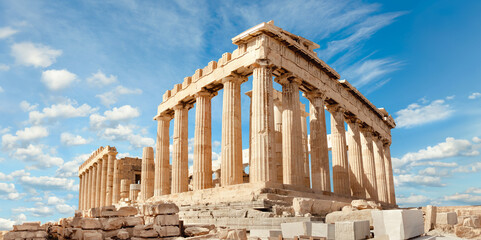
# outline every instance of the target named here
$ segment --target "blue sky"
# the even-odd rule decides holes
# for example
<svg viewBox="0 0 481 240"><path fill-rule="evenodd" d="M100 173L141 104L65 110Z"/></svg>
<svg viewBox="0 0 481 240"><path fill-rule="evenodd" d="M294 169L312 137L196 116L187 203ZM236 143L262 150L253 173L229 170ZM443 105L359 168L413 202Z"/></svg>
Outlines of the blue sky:
<svg viewBox="0 0 481 240"><path fill-rule="evenodd" d="M174 1L12 1L0 1L0 205L0 229L6 229L16 222L37 220L46 221L72 215L78 203L78 166L89 154L100 146L116 146L120 156L141 156L142 146L153 146L157 125L152 119L164 92L226 52L232 52L235 48L230 39L245 30L263 21L274 20L276 25L320 44L318 55L361 91L376 106L385 108L395 118L398 127L392 131L393 142L391 150L395 172L397 202L402 206L481 204L481 65L481 30L479 26L481 5L480 1L302 1ZM222 95L222 91L213 100L213 129L213 161L218 161L220 150ZM242 96L243 146L248 147L247 139L249 99ZM193 137L195 110L189 111L189 138ZM250 81L242 86L242 92L250 90Z"/></svg>

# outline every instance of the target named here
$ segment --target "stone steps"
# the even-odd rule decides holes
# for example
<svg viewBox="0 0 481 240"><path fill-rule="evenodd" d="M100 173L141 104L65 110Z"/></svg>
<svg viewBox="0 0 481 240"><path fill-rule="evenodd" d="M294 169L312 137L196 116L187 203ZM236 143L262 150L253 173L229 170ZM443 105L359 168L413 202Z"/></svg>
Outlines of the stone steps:
<svg viewBox="0 0 481 240"><path fill-rule="evenodd" d="M315 221L320 221L324 220L320 217L279 217L257 218L240 218L223 217L219 218L213 218L209 219L205 218L191 219L184 219L184 224L201 224L199 225L208 224L213 224L219 227L219 226L233 228L246 228L247 230L256 229L275 229L280 230L281 223L292 222Z"/></svg>

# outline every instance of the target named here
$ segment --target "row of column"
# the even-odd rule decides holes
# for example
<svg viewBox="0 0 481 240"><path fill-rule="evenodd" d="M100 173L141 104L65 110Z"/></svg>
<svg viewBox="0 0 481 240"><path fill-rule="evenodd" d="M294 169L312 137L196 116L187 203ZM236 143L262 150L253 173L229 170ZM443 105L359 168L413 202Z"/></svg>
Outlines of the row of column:
<svg viewBox="0 0 481 240"><path fill-rule="evenodd" d="M307 144L302 143L308 139L301 134L307 131L307 124L303 124L300 108L299 91L301 80L288 74L277 77L283 88L282 97L282 177L278 176L278 167L274 160L276 153L276 131L273 96L272 70L268 65L258 64L253 71L253 84L251 102L250 143L250 182L268 182L281 180L285 184L310 187L309 174L311 175L313 189L323 191L331 191L327 137L324 107L325 96L319 91L308 92L305 96L310 100L310 124L311 168L309 173L309 162ZM353 116L347 119L342 108L335 104L326 107L331 114L331 131L333 178L333 192L344 195L350 195L361 198L369 198L386 202L395 203L391 161L388 144L384 144L369 128L361 128L361 122ZM169 171L169 126L172 115L163 115L158 118L158 129L155 162L155 177L154 196L188 191L188 111L191 105L180 103L174 107L174 129L172 159L172 177ZM224 186L242 183L242 145L240 85L246 78L239 76L231 76L223 79L224 90L222 124L222 144L221 185ZM210 101L214 94L204 89L195 95L196 101L193 177L193 190L212 188L211 145L211 106ZM348 140L346 137L344 123L347 120L348 127Z"/></svg>
<svg viewBox="0 0 481 240"><path fill-rule="evenodd" d="M79 190L79 210L87 210L94 207L107 206L116 203L120 200L120 165L116 159L117 152L110 152L100 158L89 167L79 174L80 183Z"/></svg>

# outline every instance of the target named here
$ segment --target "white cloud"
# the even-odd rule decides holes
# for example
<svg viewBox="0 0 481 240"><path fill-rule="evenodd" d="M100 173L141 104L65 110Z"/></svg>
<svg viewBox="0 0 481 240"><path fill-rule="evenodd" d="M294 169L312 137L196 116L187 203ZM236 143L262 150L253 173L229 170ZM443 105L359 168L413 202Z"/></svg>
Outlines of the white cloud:
<svg viewBox="0 0 481 240"><path fill-rule="evenodd" d="M64 203L65 204L60 204L55 206L56 210L60 213L66 215L73 215L75 213L76 207L74 206L69 205Z"/></svg>
<svg viewBox="0 0 481 240"><path fill-rule="evenodd" d="M61 143L65 145L70 146L82 145L87 144L91 142L91 139L86 139L79 135L74 135L70 133L66 132L65 132L61 134Z"/></svg>
<svg viewBox="0 0 481 240"><path fill-rule="evenodd" d="M33 105L28 102L24 100L20 104L20 108L25 112L27 112L35 110L38 106L38 104L35 104Z"/></svg>
<svg viewBox="0 0 481 240"><path fill-rule="evenodd" d="M123 86L117 86L117 87L110 91L106 92L102 94L96 95L101 101L105 106L109 106L117 102L120 95L137 94L142 94L142 90L140 89L133 89L127 88Z"/></svg>
<svg viewBox="0 0 481 240"><path fill-rule="evenodd" d="M142 136L134 133L134 131L137 127L134 125L125 125L119 124L115 127L111 128L105 128L100 136L106 139L114 141L129 141L132 146L138 148L148 146L154 146L155 142L154 139Z"/></svg>
<svg viewBox="0 0 481 240"><path fill-rule="evenodd" d="M0 230L11 230L13 229L13 225L16 224L15 221L14 221L10 219L0 218Z"/></svg>
<svg viewBox="0 0 481 240"><path fill-rule="evenodd" d="M412 194L408 197L398 197L397 196L396 201L399 205L408 206L406 205L413 206L419 206L429 201L429 198L425 196L421 195L418 195Z"/></svg>
<svg viewBox="0 0 481 240"><path fill-rule="evenodd" d="M0 182L0 193L11 193L16 191L15 186L13 183L4 183Z"/></svg>
<svg viewBox="0 0 481 240"><path fill-rule="evenodd" d="M473 137L472 140L474 143L481 143L481 138L477 137Z"/></svg>
<svg viewBox="0 0 481 240"><path fill-rule="evenodd" d="M437 176L448 176L449 174L449 173L446 169L442 170L440 170L434 167L427 167L429 168L422 169L419 171L419 175Z"/></svg>
<svg viewBox="0 0 481 240"><path fill-rule="evenodd" d="M441 187L446 185L441 183L441 179L440 177L428 176L424 176L409 174L400 174L402 175L394 176L394 181L396 186L401 186L405 185L414 186L418 186L420 185L434 187Z"/></svg>
<svg viewBox="0 0 481 240"><path fill-rule="evenodd" d="M40 169L47 168L54 166L61 166L63 163L63 159L58 157L52 156L43 152L44 146L38 145L29 144L26 148L17 148L14 153L13 156L18 159L29 162L33 162L34 164L32 168Z"/></svg>
<svg viewBox="0 0 481 240"><path fill-rule="evenodd" d="M347 77L347 79L351 81L353 85L359 88L369 84L378 80L383 76L389 73L399 69L401 62L395 61L391 59L387 58L379 59L362 60L358 63L345 70L343 75Z"/></svg>
<svg viewBox="0 0 481 240"><path fill-rule="evenodd" d="M14 29L13 29L10 27L2 27L4 28L0 28L0 39L3 39L11 36L17 33L19 31Z"/></svg>
<svg viewBox="0 0 481 240"><path fill-rule="evenodd" d="M25 143L38 139L46 137L49 135L48 131L45 127L39 126L34 126L30 127L27 127L23 130L18 130L15 135L7 134L3 135L2 138L2 148L5 149L11 149L18 145L18 142Z"/></svg>
<svg viewBox="0 0 481 240"><path fill-rule="evenodd" d="M69 100L65 103L55 104L49 107L44 108L41 112L37 111L31 111L29 114L29 121L35 124L39 124L47 120L55 120L61 118L67 118L84 117L91 113L97 111L97 108L93 108L86 104L84 104L78 107L75 107L76 103Z"/></svg>
<svg viewBox="0 0 481 240"><path fill-rule="evenodd" d="M477 92L475 92L471 94L468 98L472 100L476 99L480 97L481 97L481 93Z"/></svg>
<svg viewBox="0 0 481 240"><path fill-rule="evenodd" d="M10 68L11 67L5 64L0 64L0 71L8 71Z"/></svg>
<svg viewBox="0 0 481 240"><path fill-rule="evenodd" d="M115 107L111 110L108 110L104 112L103 116L98 114L92 114L90 117L90 126L94 129L99 129L108 126L113 126L117 123L127 121L133 118L140 116L138 109L133 107L129 105L125 105L119 108Z"/></svg>
<svg viewBox="0 0 481 240"><path fill-rule="evenodd" d="M14 200L18 200L27 194L22 194L18 193L13 183L1 183L0 181L0 199Z"/></svg>
<svg viewBox="0 0 481 240"><path fill-rule="evenodd" d="M97 86L103 86L111 84L117 82L117 77L113 75L108 76L108 78L101 70L97 70L99 71L91 76L92 77L87 78L87 82L92 85Z"/></svg>
<svg viewBox="0 0 481 240"><path fill-rule="evenodd" d="M461 156L472 156L479 155L477 149L479 146L472 144L469 140L461 139L455 139L451 137L447 137L445 142L441 142L434 146L428 146L427 148L419 150L418 152L411 152L404 155L401 159L397 158L393 158L393 166L397 168L401 167L407 164L420 165L414 162L424 161L422 160L441 159L450 157ZM449 165L453 165L452 163Z"/></svg>
<svg viewBox="0 0 481 240"><path fill-rule="evenodd" d="M66 162L61 166L57 169L56 174L57 177L61 177L65 178L70 177L77 177L78 175L78 169L81 164L87 159L89 158L90 154L81 154L83 155L76 156L73 160ZM117 154L118 158L122 158L119 155L121 154Z"/></svg>
<svg viewBox="0 0 481 240"><path fill-rule="evenodd" d="M481 171L481 162L476 162L471 164L463 166L459 166L459 167L453 170L453 172L470 173L475 173Z"/></svg>
<svg viewBox="0 0 481 240"><path fill-rule="evenodd" d="M429 161L427 162L414 162L410 165L415 166L421 166L425 165L439 167L455 167L459 165L455 162L445 162L433 161Z"/></svg>
<svg viewBox="0 0 481 240"><path fill-rule="evenodd" d="M15 208L12 209L12 212L29 213L33 216L36 217L44 217L52 215L54 212L52 209L46 206L44 206L40 205L32 208L21 207Z"/></svg>
<svg viewBox="0 0 481 240"><path fill-rule="evenodd" d="M447 201L452 201L465 203L472 204L481 202L481 196L474 195L466 193L458 194L460 193L455 193L455 194L447 196L444 197L444 200Z"/></svg>
<svg viewBox="0 0 481 240"><path fill-rule="evenodd" d="M74 74L65 69L61 69L63 70L47 70L43 72L42 73L41 80L49 89L54 91L66 88L67 87L75 81L77 80L77 76Z"/></svg>
<svg viewBox="0 0 481 240"><path fill-rule="evenodd" d="M75 185L73 179L64 178L47 176L32 176L28 175L22 176L19 179L20 184L29 187L36 189L50 190L59 190L78 191L78 185Z"/></svg>
<svg viewBox="0 0 481 240"><path fill-rule="evenodd" d="M440 99L441 100L436 100L426 105L421 105L417 103L410 104L406 109L399 110L396 114L397 116L395 120L396 124L398 128L408 128L442 120L450 117L454 112L449 105L444 100Z"/></svg>
<svg viewBox="0 0 481 240"><path fill-rule="evenodd" d="M16 63L28 66L41 67L47 67L53 64L56 60L56 58L62 54L62 50L56 50L44 45L31 43L32 42L23 42L21 43L16 43L12 45L11 50L11 55L16 59Z"/></svg>
<svg viewBox="0 0 481 240"><path fill-rule="evenodd" d="M468 189L467 188L466 193L468 193L481 194L481 188L475 188L473 187Z"/></svg>

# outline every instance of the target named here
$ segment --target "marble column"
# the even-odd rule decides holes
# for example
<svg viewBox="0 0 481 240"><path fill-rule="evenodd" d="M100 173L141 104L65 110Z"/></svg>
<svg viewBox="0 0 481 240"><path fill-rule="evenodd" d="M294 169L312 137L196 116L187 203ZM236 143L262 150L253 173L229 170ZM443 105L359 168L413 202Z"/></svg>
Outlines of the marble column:
<svg viewBox="0 0 481 240"><path fill-rule="evenodd" d="M279 183L283 183L283 176L282 143L282 100L275 97L274 102L274 113L275 135L275 145L274 143L275 149L275 157L274 159L277 178L275 182Z"/></svg>
<svg viewBox="0 0 481 240"><path fill-rule="evenodd" d="M349 196L351 195L349 181L348 158L347 160L346 142L344 120L344 110L336 104L328 106L328 109L331 114L331 135L332 155L333 177L333 187L334 193Z"/></svg>
<svg viewBox="0 0 481 240"><path fill-rule="evenodd" d="M376 172L374 156L373 148L372 133L372 129L368 127L364 127L359 130L361 130L360 139L361 139L362 153L363 164L364 174L365 177L363 182L366 190L366 198L378 201L378 197L377 190L378 192L376 177Z"/></svg>
<svg viewBox="0 0 481 240"><path fill-rule="evenodd" d="M326 125L324 103L325 96L318 92L315 92L304 95L310 100L310 137L311 159L311 168L312 188L315 190L331 192L329 162L329 152L328 147Z"/></svg>
<svg viewBox="0 0 481 240"><path fill-rule="evenodd" d="M221 177L221 186L225 186L243 183L242 145L241 102L240 87L243 80L242 78L235 76L233 77L228 77L223 79L223 103L222 126L222 137L221 146L222 150Z"/></svg>
<svg viewBox="0 0 481 240"><path fill-rule="evenodd" d="M102 159L97 159L96 182L96 196L95 205L96 207L100 207L101 205L101 185L102 167Z"/></svg>
<svg viewBox="0 0 481 240"><path fill-rule="evenodd" d="M309 156L308 140L307 125L307 120L308 114L305 110L305 106L304 104L300 104L301 122L301 126L302 146L302 150L301 152L303 156L303 160L301 165L303 174L303 183L304 187L310 188L310 181L311 183L310 177Z"/></svg>
<svg viewBox="0 0 481 240"><path fill-rule="evenodd" d="M386 142L383 146L383 150L385 166L385 170L387 175L386 179L387 183L388 201L392 204L396 204L395 193L394 183L393 176L393 171L391 158L390 151L390 142Z"/></svg>
<svg viewBox="0 0 481 240"><path fill-rule="evenodd" d="M388 196L387 187L386 174L384 160L383 148L383 144L379 136L374 136L373 139L373 148L375 164L376 172L376 177L378 192L378 197L379 201L386 202L388 202Z"/></svg>
<svg viewBox="0 0 481 240"><path fill-rule="evenodd" d="M145 201L150 198L154 195L154 184L155 172L153 147L144 147L143 150L142 162L141 171L141 198L144 202Z"/></svg>
<svg viewBox="0 0 481 240"><path fill-rule="evenodd" d="M117 152L108 152L108 160L107 177L107 181L106 200L106 206L109 206L113 204L113 186L114 180L113 182L114 172L114 165L116 157Z"/></svg>
<svg viewBox="0 0 481 240"><path fill-rule="evenodd" d="M201 91L195 95L196 99L195 133L194 140L194 149L193 172L193 190L198 190L212 187L212 141L211 134L212 136L211 121L211 99L213 94L207 91Z"/></svg>
<svg viewBox="0 0 481 240"><path fill-rule="evenodd" d="M188 107L181 103L175 106L174 107L174 126L173 145L172 168L172 181L171 192L174 193L188 192Z"/></svg>
<svg viewBox="0 0 481 240"><path fill-rule="evenodd" d="M97 175L97 165L95 162L92 167L92 192L90 198L91 196L91 201L90 206L91 204L90 208L97 207L96 202L97 194L96 189L97 183L96 179Z"/></svg>
<svg viewBox="0 0 481 240"><path fill-rule="evenodd" d="M282 121L283 171L283 183L293 185L300 186L304 185L304 154L302 140L302 136L299 94L299 81L294 78L289 79L286 77L282 77L278 79L282 86L282 100L283 104Z"/></svg>
<svg viewBox="0 0 481 240"><path fill-rule="evenodd" d="M100 206L107 206L107 197L106 199L107 191L107 186L108 168L108 155L104 155L102 156L102 160L101 187L100 196L101 198L100 203L101 201Z"/></svg>
<svg viewBox="0 0 481 240"><path fill-rule="evenodd" d="M83 174L82 172L80 175L79 173L79 199L78 208L79 210L83 210L83 198L82 200L84 187L83 179L84 181Z"/></svg>
<svg viewBox="0 0 481 240"><path fill-rule="evenodd" d="M275 181L276 177L276 171L274 168L274 138L275 131L274 126L273 92L272 71L271 67L264 64L256 65L253 71L252 104L252 141L250 175L250 182L268 182Z"/></svg>
<svg viewBox="0 0 481 240"><path fill-rule="evenodd" d="M362 158L362 149L360 135L359 125L361 121L355 117L351 117L351 118L347 120L348 130L348 144L349 148L348 150L349 174L351 192L353 197L360 198L366 198L366 192L363 181L364 175L363 165Z"/></svg>
<svg viewBox="0 0 481 240"><path fill-rule="evenodd" d="M92 193L92 167L90 167L87 172L87 187L86 204L87 202L86 208L87 210L91 208L91 203L92 197L91 199Z"/></svg>
<svg viewBox="0 0 481 240"><path fill-rule="evenodd" d="M129 188L131 183L129 179L121 179L121 196L120 194L121 199L129 198L129 193L130 189Z"/></svg>
<svg viewBox="0 0 481 240"><path fill-rule="evenodd" d="M119 202L120 198L120 191L121 171L121 163L119 159L115 159L114 162L113 184L112 191L112 204L115 204Z"/></svg>
<svg viewBox="0 0 481 240"><path fill-rule="evenodd" d="M171 185L170 180L170 149L169 151L170 140L169 129L172 116L163 115L157 118L158 123L157 138L156 146L155 175L154 194L155 196L166 195L171 193L170 188Z"/></svg>

